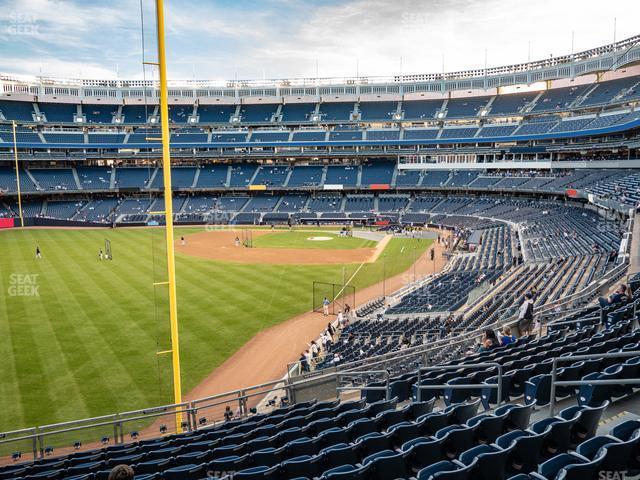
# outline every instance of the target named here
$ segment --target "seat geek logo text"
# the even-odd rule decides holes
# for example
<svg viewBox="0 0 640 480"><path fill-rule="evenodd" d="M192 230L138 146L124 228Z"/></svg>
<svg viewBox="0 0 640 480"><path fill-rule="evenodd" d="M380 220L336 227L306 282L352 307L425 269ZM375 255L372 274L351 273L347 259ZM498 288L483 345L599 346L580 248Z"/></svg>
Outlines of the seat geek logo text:
<svg viewBox="0 0 640 480"><path fill-rule="evenodd" d="M28 274L12 273L9 277L9 286L7 292L10 297L39 297L39 289L38 280L39 274Z"/></svg>

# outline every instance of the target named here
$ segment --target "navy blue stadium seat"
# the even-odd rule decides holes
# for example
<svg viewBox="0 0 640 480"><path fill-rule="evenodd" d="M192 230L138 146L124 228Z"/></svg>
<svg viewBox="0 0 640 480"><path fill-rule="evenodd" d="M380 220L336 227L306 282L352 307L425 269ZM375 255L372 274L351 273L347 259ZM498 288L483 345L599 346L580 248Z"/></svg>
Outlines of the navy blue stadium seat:
<svg viewBox="0 0 640 480"><path fill-rule="evenodd" d="M473 465L472 478L480 480L503 480L507 474L507 463L512 447L503 449L494 445L480 445L466 451L460 456L459 461L463 464L469 466Z"/></svg>
<svg viewBox="0 0 640 480"><path fill-rule="evenodd" d="M328 470L335 468L337 468L342 465L354 465L359 463L359 456L357 452L357 448L353 445L344 443L340 443L327 447L320 452L322 459L322 465L323 469Z"/></svg>
<svg viewBox="0 0 640 480"><path fill-rule="evenodd" d="M164 471L162 475L163 475L164 480L197 480L204 476L206 471L206 464L199 465L186 465L178 467L171 468Z"/></svg>
<svg viewBox="0 0 640 480"><path fill-rule="evenodd" d="M600 471L621 472L633 468L633 458L637 459L640 451L640 430L638 430L627 440L622 440L610 435L594 437L578 445L576 452L587 459L594 460L604 452L604 456L601 460L600 467Z"/></svg>
<svg viewBox="0 0 640 480"><path fill-rule="evenodd" d="M279 472L277 466L270 467L264 466L257 466L235 472L231 477L232 478L240 479L245 480L275 480L279 478Z"/></svg>
<svg viewBox="0 0 640 480"><path fill-rule="evenodd" d="M506 465L507 471L514 474L521 473L528 473L536 470L539 463L544 442L547 435L546 433L541 433L537 434L530 431L520 430L513 430L504 434L496 439L496 445L503 449L511 449Z"/></svg>
<svg viewBox="0 0 640 480"><path fill-rule="evenodd" d="M410 474L410 468L407 461L408 454L403 452L399 453L391 450L384 450L363 459L362 464L370 466L369 477L376 480L384 480L392 478L403 478Z"/></svg>

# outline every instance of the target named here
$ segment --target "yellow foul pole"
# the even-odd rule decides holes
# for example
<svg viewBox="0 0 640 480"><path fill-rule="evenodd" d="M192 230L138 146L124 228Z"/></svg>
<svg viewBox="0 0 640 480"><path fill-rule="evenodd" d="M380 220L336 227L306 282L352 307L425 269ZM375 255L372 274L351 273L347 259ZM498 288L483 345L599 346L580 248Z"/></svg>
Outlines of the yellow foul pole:
<svg viewBox="0 0 640 480"><path fill-rule="evenodd" d="M164 9L163 0L156 0L157 34L158 62L160 85L160 111L161 117L162 151L165 209L168 282L169 294L169 308L171 331L174 397L174 404L182 403L179 344L175 265L174 236L173 221L171 175L170 142L168 108L168 98L166 64L165 36L164 21ZM176 415L176 430L180 431L182 422L182 414L178 411Z"/></svg>
<svg viewBox="0 0 640 480"><path fill-rule="evenodd" d="M21 193L20 181L19 168L18 158L17 143L17 139L16 128L17 130L15 119L12 123L13 131L14 155L16 174L16 179L18 199L18 203L20 222L20 226L24 228L23 210L22 212Z"/></svg>

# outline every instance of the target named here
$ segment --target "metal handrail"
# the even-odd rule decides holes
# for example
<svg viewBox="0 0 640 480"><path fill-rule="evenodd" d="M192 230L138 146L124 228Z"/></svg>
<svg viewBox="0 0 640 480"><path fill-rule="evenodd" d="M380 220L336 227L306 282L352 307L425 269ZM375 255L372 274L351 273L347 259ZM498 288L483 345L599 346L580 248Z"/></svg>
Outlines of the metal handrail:
<svg viewBox="0 0 640 480"><path fill-rule="evenodd" d="M470 365L460 365L432 366L420 367L418 370L418 377L416 386L417 390L417 401L420 402L422 397L421 392L424 390L435 390L447 388L455 389L476 388L488 388L492 389L497 388L497 406L501 406L502 396L502 380L503 376L502 369L502 365L496 362L486 362ZM496 367L498 371L498 380L497 384L468 384L450 385L446 384L430 385L421 385L422 375L422 371L455 370L461 369L490 368L492 367Z"/></svg>
<svg viewBox="0 0 640 480"><path fill-rule="evenodd" d="M595 385L613 385L640 384L640 379L636 380L619 379L613 380L593 380L557 381L557 367L558 363L596 359L619 358L630 358L640 356L640 351L633 351L629 352L622 352L612 353L568 356L564 357L554 357L552 364L549 411L549 415L552 416L555 414L555 395L557 386L572 386Z"/></svg>
<svg viewBox="0 0 640 480"><path fill-rule="evenodd" d="M545 309L553 308L567 304L589 296L604 285L611 281L627 268L627 263L624 263L615 267L608 272L607 275L594 282L591 283L581 290L572 294L562 298L562 300L551 302L537 307L536 314L543 315L548 313Z"/></svg>
<svg viewBox="0 0 640 480"><path fill-rule="evenodd" d="M249 413L246 407L248 398L263 396L271 392L290 389L281 378L280 379L250 387L207 397L189 402L154 407L102 416L76 421L62 422L34 428L17 430L0 434L0 445L9 444L22 441L32 440L33 446L33 458L43 457L45 448L44 439L51 436L101 427L113 426L115 444L124 444L124 424L131 422L156 418L174 414L178 411L186 415L186 431L197 431L199 427L197 420L197 414L200 410L238 400L243 417ZM202 405L198 403L219 399L221 401ZM6 436L20 433L31 433L11 438ZM176 425L176 429L182 430L185 425ZM261 389L270 386L278 386L277 388ZM250 393L250 390L260 389L259 391ZM228 399L233 395L238 395L233 399Z"/></svg>
<svg viewBox="0 0 640 480"><path fill-rule="evenodd" d="M385 399L390 400L390 391L389 387L390 379L390 374L388 370L372 370L370 371L351 373L338 373L336 377L338 385L343 377L363 376L370 375L377 375L382 374L385 379L385 386L376 387L374 386L357 386L353 385L348 387L341 387L339 386L336 388L337 392L357 390L360 391L364 390L381 391L385 391Z"/></svg>

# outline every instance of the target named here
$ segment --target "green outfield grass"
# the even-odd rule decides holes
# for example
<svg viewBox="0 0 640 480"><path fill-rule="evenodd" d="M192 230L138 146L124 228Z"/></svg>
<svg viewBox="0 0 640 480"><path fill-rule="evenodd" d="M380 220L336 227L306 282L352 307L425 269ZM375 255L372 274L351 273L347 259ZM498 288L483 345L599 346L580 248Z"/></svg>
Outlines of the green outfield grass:
<svg viewBox="0 0 640 480"><path fill-rule="evenodd" d="M253 242L253 247L270 248L300 248L323 249L346 249L369 248L375 248L377 242L360 238L350 237L344 237L334 233L319 231L318 232L298 230L292 231L277 231L254 237ZM312 240L313 237L329 237L332 239L322 241Z"/></svg>
<svg viewBox="0 0 640 480"><path fill-rule="evenodd" d="M160 280L163 269L162 229L53 230L17 230L0 232L0 349L3 363L0 378L0 431L70 420L168 403L172 397L168 355L158 357L155 351L165 349L169 342L164 289L151 284ZM259 331L310 309L312 281L340 282L344 266L302 266L230 264L177 254L178 291L184 392L192 388ZM385 249L387 276L406 270L413 260L412 249L421 254L430 242L394 238ZM384 261L382 256L377 262L363 267L351 283L359 288L381 281ZM114 261L98 261L98 252L106 237L112 242ZM348 279L359 265L347 265L344 272ZM202 229L190 228L177 231L178 236ZM42 251L43 259L34 259L36 244Z"/></svg>

